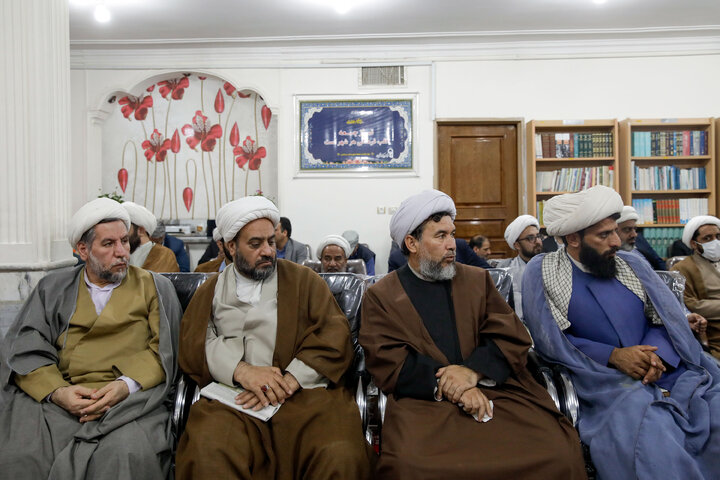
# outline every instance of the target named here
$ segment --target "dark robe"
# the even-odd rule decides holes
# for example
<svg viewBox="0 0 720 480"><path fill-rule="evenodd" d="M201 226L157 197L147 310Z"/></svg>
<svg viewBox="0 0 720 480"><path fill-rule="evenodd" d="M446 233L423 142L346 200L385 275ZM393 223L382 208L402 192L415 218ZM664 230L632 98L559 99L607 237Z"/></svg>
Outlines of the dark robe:
<svg viewBox="0 0 720 480"><path fill-rule="evenodd" d="M387 479L508 479L512 478L565 479L586 478L578 435L566 418L558 412L548 394L533 378L525 366L530 339L524 327L496 290L489 274L481 269L457 264L457 276L451 281L433 284L408 276L413 274L407 267L387 275L366 293L363 305L360 341L365 349L367 366L379 387L389 395L382 435L382 450L378 468L378 478ZM480 387L487 398L494 402L493 419L486 423L479 423L450 401L432 401L436 368L450 364L463 364L497 383L497 387Z"/></svg>
<svg viewBox="0 0 720 480"><path fill-rule="evenodd" d="M345 388L343 378L351 362L353 353L348 323L325 282L310 269L284 260L278 260L277 333L273 365L284 371L291 361L296 357L330 380L330 387L300 390L287 400L272 418L266 423L217 402L202 398L192 406L186 428L179 445L176 460L176 477L192 479L232 478L251 479L360 479L369 477L370 465L369 453L363 435L358 408L350 391ZM180 354L180 367L202 387L212 381L206 360L205 341L208 322L212 317L212 303L218 276L214 276L200 287L186 310L181 327Z"/></svg>

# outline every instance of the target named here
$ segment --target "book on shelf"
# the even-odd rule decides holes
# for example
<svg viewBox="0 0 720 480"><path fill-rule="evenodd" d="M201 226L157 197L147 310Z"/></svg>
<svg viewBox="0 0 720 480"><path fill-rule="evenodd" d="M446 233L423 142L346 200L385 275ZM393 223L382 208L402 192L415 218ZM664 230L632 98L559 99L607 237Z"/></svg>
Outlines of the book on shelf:
<svg viewBox="0 0 720 480"><path fill-rule="evenodd" d="M535 133L535 151L536 158L578 158L611 157L614 155L613 150L613 134L610 132L595 132L591 133Z"/></svg>
<svg viewBox="0 0 720 480"><path fill-rule="evenodd" d="M683 228L681 227L661 227L657 228L647 228L643 230L642 234L659 256L664 257L669 256L669 249L674 241L682 238Z"/></svg>
<svg viewBox="0 0 720 480"><path fill-rule="evenodd" d="M597 167L573 168L568 167L557 170L541 171L536 171L536 192L580 191L596 185L603 185L613 188L614 184L614 168L611 166L601 166Z"/></svg>
<svg viewBox="0 0 720 480"><path fill-rule="evenodd" d="M631 162L631 167L633 174L632 179L633 189L638 190L686 190L707 189L706 174L705 167L681 168L672 165L660 166L656 166L644 168L638 166L635 162Z"/></svg>
<svg viewBox="0 0 720 480"><path fill-rule="evenodd" d="M640 217L637 222L638 225L659 224L685 224L692 218L699 215L708 215L708 198L658 199L652 199L646 198L632 200L632 205L635 209Z"/></svg>
<svg viewBox="0 0 720 480"><path fill-rule="evenodd" d="M695 156L708 155L708 136L706 131L700 130L668 131L633 131L632 136L632 156L637 157L657 157L680 156Z"/></svg>

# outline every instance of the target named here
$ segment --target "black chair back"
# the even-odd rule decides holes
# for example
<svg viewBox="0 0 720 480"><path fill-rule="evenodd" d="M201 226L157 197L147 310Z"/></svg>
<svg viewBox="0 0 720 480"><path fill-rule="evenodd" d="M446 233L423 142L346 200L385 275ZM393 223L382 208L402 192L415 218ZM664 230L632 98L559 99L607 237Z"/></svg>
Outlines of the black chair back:
<svg viewBox="0 0 720 480"><path fill-rule="evenodd" d="M172 282L184 312L198 287L202 284L215 273L187 273L179 272L177 273L163 273L161 274Z"/></svg>
<svg viewBox="0 0 720 480"><path fill-rule="evenodd" d="M363 297L365 290L365 283L362 278L351 273L323 273L319 274L328 285L330 290L347 319L350 327L351 339L354 351L353 369L354 373L348 380L348 382L355 382L358 375L365 371L364 353L358 341L359 332L361 317L361 306Z"/></svg>
<svg viewBox="0 0 720 480"><path fill-rule="evenodd" d="M511 308L515 309L513 293L513 279L511 273L505 268L493 268L489 269L486 269L495 283L495 287Z"/></svg>

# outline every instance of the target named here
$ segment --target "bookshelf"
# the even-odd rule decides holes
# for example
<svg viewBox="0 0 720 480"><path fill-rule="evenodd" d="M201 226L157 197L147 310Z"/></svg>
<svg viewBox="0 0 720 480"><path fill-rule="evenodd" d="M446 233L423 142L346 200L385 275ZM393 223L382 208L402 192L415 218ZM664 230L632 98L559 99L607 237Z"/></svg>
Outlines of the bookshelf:
<svg viewBox="0 0 720 480"><path fill-rule="evenodd" d="M603 184L619 190L618 122L614 119L608 120L532 120L527 125L528 185L528 211L542 223L540 203L555 195L577 191L598 184Z"/></svg>
<svg viewBox="0 0 720 480"><path fill-rule="evenodd" d="M704 214L715 215L717 187L715 173L716 166L715 131L718 128L712 118L674 119L627 119L620 122L620 192L625 204L632 204L641 216L637 226L681 229L686 221L693 216Z"/></svg>

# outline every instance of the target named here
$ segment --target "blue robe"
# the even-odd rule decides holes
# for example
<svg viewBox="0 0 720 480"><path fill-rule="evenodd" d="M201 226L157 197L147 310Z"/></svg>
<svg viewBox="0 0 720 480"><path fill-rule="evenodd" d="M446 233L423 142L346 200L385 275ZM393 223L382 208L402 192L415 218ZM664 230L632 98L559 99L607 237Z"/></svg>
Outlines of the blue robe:
<svg viewBox="0 0 720 480"><path fill-rule="evenodd" d="M523 278L523 312L538 353L547 360L563 365L569 370L580 400L579 433L583 442L589 445L592 457L601 479L720 479L720 369L714 359L704 354L691 332L681 305L647 263L637 255L617 252L637 275L664 324L668 340L682 369L672 383L671 396L665 398L657 384L646 385L584 354L559 328L551 313L545 297L541 266L544 254L536 256L529 262ZM597 301L572 306L572 298L569 315L578 317L579 321L568 329L584 330L592 315L581 318L576 310L584 305L589 312ZM609 310L614 325L621 325L616 317L627 297L613 297ZM617 327L625 330L618 337L644 336L646 327ZM587 285L579 286L573 276L573 295L577 287L587 290ZM638 305L625 305L630 313ZM603 333L610 335L606 327ZM625 318L638 317L631 314Z"/></svg>

